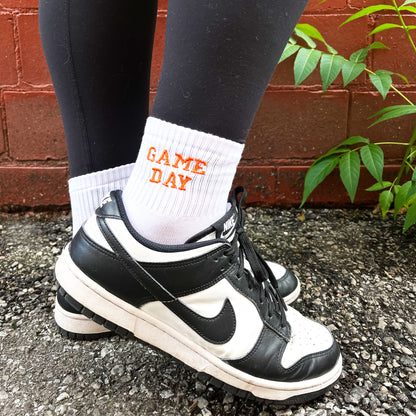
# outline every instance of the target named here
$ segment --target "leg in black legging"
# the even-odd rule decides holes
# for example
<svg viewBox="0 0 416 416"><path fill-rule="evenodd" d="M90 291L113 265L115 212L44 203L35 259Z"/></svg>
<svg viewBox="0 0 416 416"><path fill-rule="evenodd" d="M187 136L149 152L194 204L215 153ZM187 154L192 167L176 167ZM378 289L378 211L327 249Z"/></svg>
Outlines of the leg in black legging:
<svg viewBox="0 0 416 416"><path fill-rule="evenodd" d="M39 20L42 43L63 119L68 152L70 174L69 189L72 211L74 234L84 221L91 216L103 197L111 190L123 188L131 172L140 144L149 107L149 83L154 30L157 10L157 0L136 1L132 0L39 0Z"/></svg>
<svg viewBox="0 0 416 416"><path fill-rule="evenodd" d="M157 10L157 0L136 1L102 0L39 0L39 20L42 43L63 119L66 138L71 178L82 175L134 162L139 148L145 122L148 114L150 69L155 21Z"/></svg>
<svg viewBox="0 0 416 416"><path fill-rule="evenodd" d="M135 229L150 240L168 244L181 243L198 231L210 225L225 213L227 198L248 132L262 97L283 50L308 0L169 0L164 60L156 98L145 132L137 162L123 193L127 213Z"/></svg>
<svg viewBox="0 0 416 416"><path fill-rule="evenodd" d="M159 86L152 112L152 116L177 124L217 135L232 140L244 142L262 97L283 50L291 34L307 3L307 0L194 0L190 1L170 0L168 12L165 53Z"/></svg>

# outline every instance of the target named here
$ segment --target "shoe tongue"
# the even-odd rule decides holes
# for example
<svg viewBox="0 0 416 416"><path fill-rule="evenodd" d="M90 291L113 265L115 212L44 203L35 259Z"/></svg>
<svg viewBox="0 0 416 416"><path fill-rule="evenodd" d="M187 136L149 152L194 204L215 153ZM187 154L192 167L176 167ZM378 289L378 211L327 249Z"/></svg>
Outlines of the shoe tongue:
<svg viewBox="0 0 416 416"><path fill-rule="evenodd" d="M185 242L188 243L194 243L199 241L217 239L225 239L229 241L233 239L237 223L238 215L238 211L235 205L228 204L226 214L221 218L210 226L204 230L196 234Z"/></svg>

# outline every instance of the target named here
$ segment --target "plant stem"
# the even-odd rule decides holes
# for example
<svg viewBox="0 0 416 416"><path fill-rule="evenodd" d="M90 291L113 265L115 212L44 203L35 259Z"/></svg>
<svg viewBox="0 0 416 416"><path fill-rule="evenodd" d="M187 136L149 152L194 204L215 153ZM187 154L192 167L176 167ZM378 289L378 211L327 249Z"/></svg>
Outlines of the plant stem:
<svg viewBox="0 0 416 416"><path fill-rule="evenodd" d="M408 29L405 23L398 7L395 0L392 0L393 5L395 8L398 16L402 24L404 30L408 39L411 44L412 47L416 54L416 47L411 37Z"/></svg>
<svg viewBox="0 0 416 416"><path fill-rule="evenodd" d="M396 92L398 94L406 101L411 105L414 105L412 101L409 99L395 87L392 85L389 87ZM365 68L365 71L374 75L375 75L375 73L367 68ZM348 60L344 58L347 62Z"/></svg>
<svg viewBox="0 0 416 416"><path fill-rule="evenodd" d="M406 160L406 164L413 172L415 168L407 161Z"/></svg>
<svg viewBox="0 0 416 416"><path fill-rule="evenodd" d="M380 142L376 143L373 144L377 145L397 145L408 146L409 144L409 143L393 142Z"/></svg>
<svg viewBox="0 0 416 416"><path fill-rule="evenodd" d="M412 136L408 144L399 172L395 182L399 183L405 169L408 157L411 151L411 147L412 147L416 140L416 125L415 125Z"/></svg>

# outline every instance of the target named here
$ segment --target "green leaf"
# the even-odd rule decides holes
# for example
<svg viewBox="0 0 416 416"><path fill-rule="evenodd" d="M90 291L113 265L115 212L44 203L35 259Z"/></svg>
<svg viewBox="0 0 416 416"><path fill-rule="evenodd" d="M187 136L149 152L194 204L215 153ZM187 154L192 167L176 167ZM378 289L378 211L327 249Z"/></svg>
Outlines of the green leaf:
<svg viewBox="0 0 416 416"><path fill-rule="evenodd" d="M404 225L403 228L403 233L407 231L410 227L416 223L416 203L413 203L408 209L405 219Z"/></svg>
<svg viewBox="0 0 416 416"><path fill-rule="evenodd" d="M340 172L341 179L349 195L352 203L355 197L358 185L360 173L360 159L358 153L354 151L351 151L342 156L339 162Z"/></svg>
<svg viewBox="0 0 416 416"><path fill-rule="evenodd" d="M382 192L381 192L379 196L379 203L382 211L382 215L384 218L390 208L392 202L394 197L392 192L390 190L386 190Z"/></svg>
<svg viewBox="0 0 416 416"><path fill-rule="evenodd" d="M416 168L413 172L411 180L412 182L416 182Z"/></svg>
<svg viewBox="0 0 416 416"><path fill-rule="evenodd" d="M297 25L294 30L294 33L299 37L304 40L309 47L313 49L317 46L315 42L313 41L311 37L310 37L305 33L297 28Z"/></svg>
<svg viewBox="0 0 416 416"><path fill-rule="evenodd" d="M336 54L337 52L336 50L327 43L319 31L313 26L309 24L303 23L302 24L298 24L295 26L305 34L314 39L316 39L324 43L328 50L331 54Z"/></svg>
<svg viewBox="0 0 416 416"><path fill-rule="evenodd" d="M396 9L392 6L386 5L373 5L375 6L370 6L363 9L356 13L351 16L346 20L338 27L340 27L347 23L351 21L378 11L383 10L394 10Z"/></svg>
<svg viewBox="0 0 416 416"><path fill-rule="evenodd" d="M292 44L296 44L296 40L292 37L289 38L289 43Z"/></svg>
<svg viewBox="0 0 416 416"><path fill-rule="evenodd" d="M394 118L400 117L404 115L415 114L416 112L416 105L398 105L387 107L383 109L368 118L370 118L382 114L380 118L369 126L370 127L383 121Z"/></svg>
<svg viewBox="0 0 416 416"><path fill-rule="evenodd" d="M416 0L407 0L400 6L404 6L409 4L416 3Z"/></svg>
<svg viewBox="0 0 416 416"><path fill-rule="evenodd" d="M342 74L344 82L344 87L348 84L362 73L366 67L367 66L363 63L354 63L352 62L349 61L345 62L342 68Z"/></svg>
<svg viewBox="0 0 416 416"><path fill-rule="evenodd" d="M296 87L305 79L310 75L317 65L321 56L321 52L314 49L301 48L298 52L295 61L294 65L295 87Z"/></svg>
<svg viewBox="0 0 416 416"><path fill-rule="evenodd" d="M351 151L351 149L349 148L344 147L344 148L337 147L329 150L323 157L325 157L334 154L345 153Z"/></svg>
<svg viewBox="0 0 416 416"><path fill-rule="evenodd" d="M300 45L292 44L287 44L280 58L279 63L283 62L286 59L292 55L297 52L300 47Z"/></svg>
<svg viewBox="0 0 416 416"><path fill-rule="evenodd" d="M383 181L380 183L378 182L373 185L365 190L369 191L379 191L391 186L392 184L392 182L387 181Z"/></svg>
<svg viewBox="0 0 416 416"><path fill-rule="evenodd" d="M405 205L409 205L409 203L416 195L416 184L414 181L410 181L411 185L406 196L406 200Z"/></svg>
<svg viewBox="0 0 416 416"><path fill-rule="evenodd" d="M409 83L408 78L403 75L399 73L394 73L394 75L396 75L403 79L408 85Z"/></svg>
<svg viewBox="0 0 416 416"><path fill-rule="evenodd" d="M350 55L349 60L356 63L364 61L368 54L369 50L376 49L389 49L388 47L381 42L376 41L378 42L374 42L366 47L358 50L354 52Z"/></svg>
<svg viewBox="0 0 416 416"><path fill-rule="evenodd" d="M303 195L303 199L300 207L302 207L313 190L330 174L337 165L339 161L339 156L333 155L322 159L317 163L309 168L305 178L304 188Z"/></svg>
<svg viewBox="0 0 416 416"><path fill-rule="evenodd" d="M364 164L370 173L378 182L382 183L382 176L384 164L384 154L382 149L377 145L373 144L369 144L369 145L362 147L360 151L361 158Z"/></svg>
<svg viewBox="0 0 416 416"><path fill-rule="evenodd" d="M361 136L351 136L340 144L337 147L349 145L354 145L360 143L370 143L369 139L365 138Z"/></svg>
<svg viewBox="0 0 416 416"><path fill-rule="evenodd" d="M403 5L399 7L400 12L401 11L406 10L404 11L409 11L413 13L416 13L416 7L412 6L403 6Z"/></svg>
<svg viewBox="0 0 416 416"><path fill-rule="evenodd" d="M336 78L340 72L343 66L345 61L342 56L336 55L322 54L320 65L320 72L322 80L323 88L324 91L329 87Z"/></svg>
<svg viewBox="0 0 416 416"><path fill-rule="evenodd" d="M409 156L408 154L407 159L409 163L413 163L414 159L415 161L416 155L416 146L411 146Z"/></svg>
<svg viewBox="0 0 416 416"><path fill-rule="evenodd" d="M363 62L367 56L368 54L369 48L367 47L356 51L350 55L349 60L350 61L354 63Z"/></svg>
<svg viewBox="0 0 416 416"><path fill-rule="evenodd" d="M384 100L385 99L388 92L389 91L392 84L392 80L391 76L392 72L383 70L376 70L374 74L369 74L370 79L382 96Z"/></svg>
<svg viewBox="0 0 416 416"><path fill-rule="evenodd" d="M411 30L416 29L416 25L408 25L406 26L408 30Z"/></svg>
<svg viewBox="0 0 416 416"><path fill-rule="evenodd" d="M407 201L407 198L408 192L411 186L411 182L409 181L400 186L398 191L396 194L394 202L394 219L396 219L399 210L404 206Z"/></svg>
<svg viewBox="0 0 416 416"><path fill-rule="evenodd" d="M384 23L386 24L382 24L374 28L367 36L370 36L376 33L378 33L385 30L395 28L403 28L401 25L389 23Z"/></svg>

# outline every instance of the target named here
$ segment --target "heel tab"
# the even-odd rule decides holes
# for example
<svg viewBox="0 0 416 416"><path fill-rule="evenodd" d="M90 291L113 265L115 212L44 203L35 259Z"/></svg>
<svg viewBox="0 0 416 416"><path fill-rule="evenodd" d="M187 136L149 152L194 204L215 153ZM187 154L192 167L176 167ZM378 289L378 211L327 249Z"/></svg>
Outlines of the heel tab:
<svg viewBox="0 0 416 416"><path fill-rule="evenodd" d="M96 209L95 214L99 217L106 218L110 218L121 219L120 210L118 204L118 197L121 191L113 191L103 199L100 206Z"/></svg>

